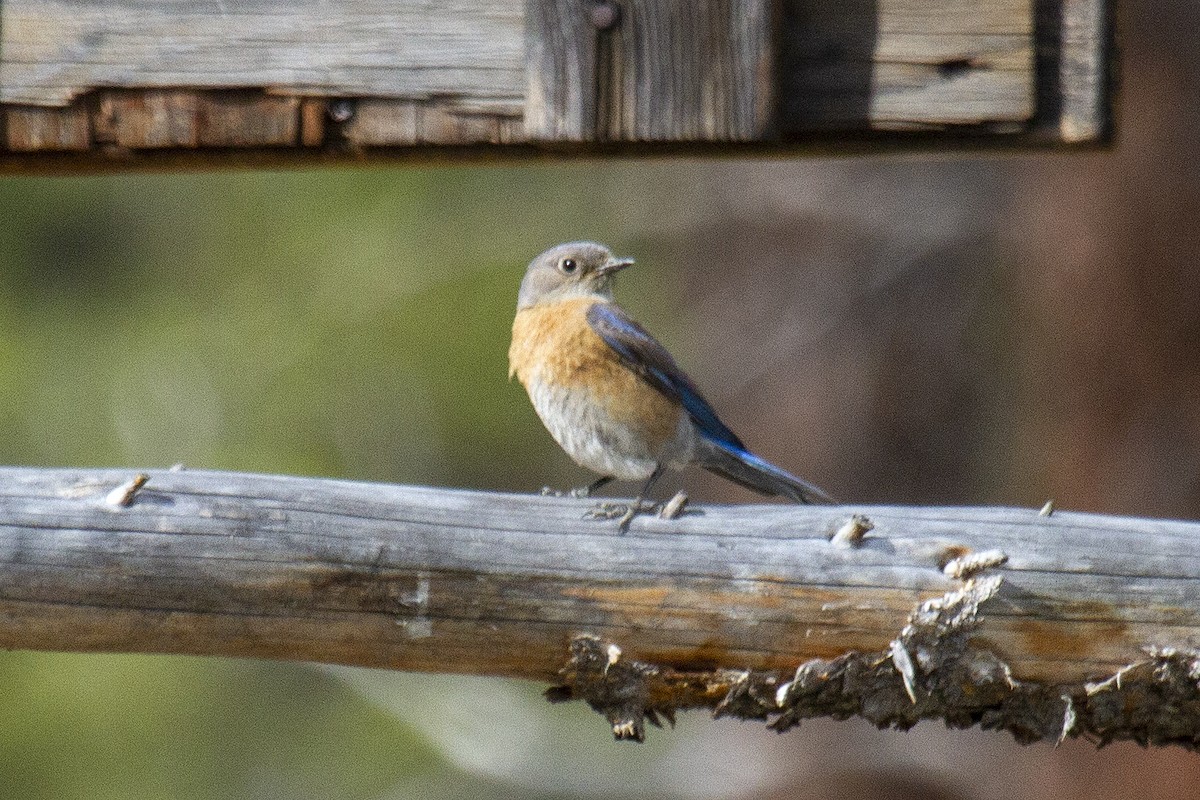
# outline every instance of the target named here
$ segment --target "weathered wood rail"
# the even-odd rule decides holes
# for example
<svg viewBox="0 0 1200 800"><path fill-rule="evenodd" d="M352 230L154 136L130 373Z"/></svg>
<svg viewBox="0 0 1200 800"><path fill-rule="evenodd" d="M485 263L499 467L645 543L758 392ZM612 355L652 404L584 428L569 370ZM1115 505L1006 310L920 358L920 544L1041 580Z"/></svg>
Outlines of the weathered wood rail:
<svg viewBox="0 0 1200 800"><path fill-rule="evenodd" d="M127 470L2 468L0 472L0 647L65 651L179 653L311 661L410 670L513 676L557 684L551 699L582 697L608 717L618 735L640 739L643 721L700 706L790 727L806 716L859 714L881 725L907 726L927 717L1008 729L1024 741L1075 735L1194 745L1200 740L1200 659L1190 648L1200 637L1200 524L1018 509L782 506L702 507L673 520L639 517L625 536L610 522L584 519L585 500L217 472L150 471L143 485ZM854 514L864 515L875 527L848 525Z"/></svg>
<svg viewBox="0 0 1200 800"><path fill-rule="evenodd" d="M816 0L529 0L522 4L480 0L422 3L388 0L192 3L157 0L0 0L0 169L176 164L180 158L333 159L391 156L624 152L796 152L801 149L894 146L1082 144L1107 142L1112 128L1113 61L1111 0L860 0L832 4Z"/></svg>

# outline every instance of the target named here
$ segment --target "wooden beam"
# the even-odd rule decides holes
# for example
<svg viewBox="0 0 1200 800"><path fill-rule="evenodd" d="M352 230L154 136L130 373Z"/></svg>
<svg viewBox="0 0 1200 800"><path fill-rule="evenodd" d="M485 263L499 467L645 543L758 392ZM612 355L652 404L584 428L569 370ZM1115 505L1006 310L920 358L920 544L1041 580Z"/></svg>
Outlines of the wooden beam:
<svg viewBox="0 0 1200 800"><path fill-rule="evenodd" d="M1113 40L1113 8L1103 0L1039 0L1037 11L1038 47L1037 51L1038 107L1035 128L1047 141L1073 143L1105 140L1112 134L1113 118L1112 100L1118 68Z"/></svg>
<svg viewBox="0 0 1200 800"><path fill-rule="evenodd" d="M922 717L1008 728L1025 739L1073 735L1183 742L1200 741L1200 707L1200 655L1191 649L1200 637L1200 524L1019 509L759 506L693 508L678 519L637 518L625 536L613 520L584 519L591 501L218 472L2 468L0 472L0 646L13 649L174 653L315 661L397 669L513 676L560 684L555 697L584 696L633 736L643 716L699 705L790 726L806 715L859 713L880 724L909 726Z"/></svg>
<svg viewBox="0 0 1200 800"><path fill-rule="evenodd" d="M8 150L18 153L69 151L87 151L91 145L88 112L86 107L50 108L28 106L7 108L4 121L5 141Z"/></svg>
<svg viewBox="0 0 1200 800"><path fill-rule="evenodd" d="M1112 99L1111 0L850 0L835 5L817 0L527 0L522 4L475 0L428 4L383 0L273 2L264 0L198 5L175 0L4 0L0 6L0 169L165 163L173 156L212 160L245 154L274 160L412 157L460 153L506 155L666 152L749 153L888 147L1005 146L1104 143L1111 135Z"/></svg>
<svg viewBox="0 0 1200 800"><path fill-rule="evenodd" d="M414 3L392 0L354 0L332 3L321 0L242 0L226 3L197 3L181 0L5 0L0 7L0 103L63 106L97 88L268 89L290 95L406 98L460 97L469 103L523 104L523 14L519 3L499 3L488 0L445 0L435 3Z"/></svg>

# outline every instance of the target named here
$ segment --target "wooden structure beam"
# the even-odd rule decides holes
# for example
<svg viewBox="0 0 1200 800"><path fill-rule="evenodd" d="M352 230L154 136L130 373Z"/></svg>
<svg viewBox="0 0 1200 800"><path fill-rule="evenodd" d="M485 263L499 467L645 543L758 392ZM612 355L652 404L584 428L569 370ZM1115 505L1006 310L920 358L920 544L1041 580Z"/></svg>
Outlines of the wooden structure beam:
<svg viewBox="0 0 1200 800"><path fill-rule="evenodd" d="M1012 146L1104 143L1111 133L1113 66L1110 0L849 0L835 5L817 0L527 0L522 4L461 0L435 4L385 0L350 0L346 2L247 0L199 5L178 0L0 0L0 168L54 163L56 153L77 154L70 163L133 164L175 153L217 158L239 153L301 159L473 152L499 155L664 152L796 152L874 147L942 147L967 143Z"/></svg>

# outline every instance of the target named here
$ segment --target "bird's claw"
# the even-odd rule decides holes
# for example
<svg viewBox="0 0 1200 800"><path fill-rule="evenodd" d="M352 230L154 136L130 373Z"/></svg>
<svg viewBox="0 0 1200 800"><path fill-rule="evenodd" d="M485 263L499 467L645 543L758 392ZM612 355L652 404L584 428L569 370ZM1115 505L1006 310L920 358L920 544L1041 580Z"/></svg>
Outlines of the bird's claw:
<svg viewBox="0 0 1200 800"><path fill-rule="evenodd" d="M662 504L654 503L634 503L630 504L603 502L586 511L583 518L604 520L619 519L618 526L619 532L623 533L627 532L633 519L639 514L657 514Z"/></svg>
<svg viewBox="0 0 1200 800"><path fill-rule="evenodd" d="M584 519L591 519L606 520L615 519L621 517L629 512L630 506L626 504L607 502L600 502L584 513Z"/></svg>
<svg viewBox="0 0 1200 800"><path fill-rule="evenodd" d="M632 521L640 509L639 504L636 503L629 506L627 511L621 518L618 523L618 531L623 534L627 532Z"/></svg>

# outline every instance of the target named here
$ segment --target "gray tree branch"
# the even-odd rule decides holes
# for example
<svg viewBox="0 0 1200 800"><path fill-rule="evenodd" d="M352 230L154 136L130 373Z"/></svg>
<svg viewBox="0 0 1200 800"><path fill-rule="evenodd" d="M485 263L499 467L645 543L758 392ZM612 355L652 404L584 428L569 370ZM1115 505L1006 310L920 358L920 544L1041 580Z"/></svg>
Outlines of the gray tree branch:
<svg viewBox="0 0 1200 800"><path fill-rule="evenodd" d="M619 738L641 738L644 725L693 706L792 727L805 717L861 715L881 725L906 727L925 718L1008 729L1023 741L1079 736L1195 746L1200 735L1200 657L1191 649L1200 634L1200 524L996 508L702 506L671 520L639 516L626 536L612 522L583 518L594 501L290 477L197 471L147 471L141 486L134 470L0 468L0 647L60 651L178 653L324 662L396 669L519 677L553 684L550 699L584 698L608 718Z"/></svg>

